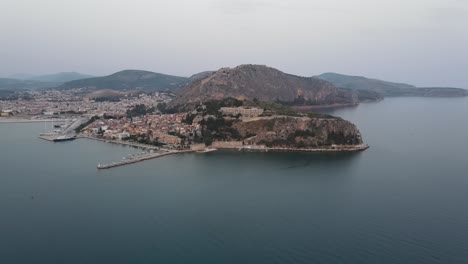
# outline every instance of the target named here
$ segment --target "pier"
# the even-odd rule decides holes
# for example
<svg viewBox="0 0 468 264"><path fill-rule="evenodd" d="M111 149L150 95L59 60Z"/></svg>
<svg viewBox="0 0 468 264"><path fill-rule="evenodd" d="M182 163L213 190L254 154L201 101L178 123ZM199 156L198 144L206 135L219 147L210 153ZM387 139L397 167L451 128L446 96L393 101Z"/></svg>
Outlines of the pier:
<svg viewBox="0 0 468 264"><path fill-rule="evenodd" d="M171 151L160 153L150 153L142 155L136 157L126 158L126 159L119 162L115 162L108 164L103 164L105 165L98 164L97 169L110 169L116 167L132 164L139 162L141 162L147 160L154 159L170 155L186 153L195 152L191 150L185 150L183 151Z"/></svg>
<svg viewBox="0 0 468 264"><path fill-rule="evenodd" d="M144 144L129 141L115 140L111 140L98 138L94 137L79 135L78 138L82 138L100 141L102 142L115 144L129 146L137 148L139 148L151 150L158 150L161 148L160 147Z"/></svg>
<svg viewBox="0 0 468 264"><path fill-rule="evenodd" d="M85 118L80 118L72 120L71 120L73 122L67 125L60 125L60 129L54 130L50 132L45 132L40 134L39 137L41 139L52 142L71 140L75 139L76 137L75 129L81 125L83 123L87 121L87 119ZM58 120L58 122L63 121L61 122L66 122L70 121L70 120ZM57 120L56 120L51 121L53 126L53 122L57 122ZM48 121L43 121L46 122Z"/></svg>

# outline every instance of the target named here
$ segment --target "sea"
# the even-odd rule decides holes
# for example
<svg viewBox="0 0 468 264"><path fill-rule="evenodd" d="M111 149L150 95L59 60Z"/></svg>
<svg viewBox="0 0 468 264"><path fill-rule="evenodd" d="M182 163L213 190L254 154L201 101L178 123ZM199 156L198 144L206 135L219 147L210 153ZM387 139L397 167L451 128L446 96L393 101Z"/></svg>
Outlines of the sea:
<svg viewBox="0 0 468 264"><path fill-rule="evenodd" d="M108 170L96 170L97 164L121 160L124 156L142 151L134 148L84 139L58 143L47 142L36 137L45 129L43 123L15 124L0 123L0 264L177 263L309 263L357 263L361 264L412 263L468 263L468 98L390 98L377 103L364 103L356 107L331 110L326 112L356 123L370 149L357 153L308 153L219 151L210 153L174 155Z"/></svg>

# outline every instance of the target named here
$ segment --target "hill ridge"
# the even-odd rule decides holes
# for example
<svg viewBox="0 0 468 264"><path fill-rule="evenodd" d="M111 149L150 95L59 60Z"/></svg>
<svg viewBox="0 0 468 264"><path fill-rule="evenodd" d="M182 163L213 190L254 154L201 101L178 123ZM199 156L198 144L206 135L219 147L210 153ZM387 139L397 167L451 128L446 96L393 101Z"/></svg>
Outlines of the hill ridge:
<svg viewBox="0 0 468 264"><path fill-rule="evenodd" d="M329 72L316 76L316 77L333 83L335 86L355 90L363 90L373 92L375 92L384 97L391 96L412 96L435 97L453 97L466 96L468 95L468 91L460 88L442 87L418 87L409 84L385 81L378 79L374 79L361 76L355 76Z"/></svg>
<svg viewBox="0 0 468 264"><path fill-rule="evenodd" d="M67 82L56 88L59 89L88 88L93 88L97 90L107 89L116 90L127 90L140 89L152 91L175 90L180 88L189 82L189 78L158 73L144 70L126 69L127 70L122 70L106 76L89 78Z"/></svg>

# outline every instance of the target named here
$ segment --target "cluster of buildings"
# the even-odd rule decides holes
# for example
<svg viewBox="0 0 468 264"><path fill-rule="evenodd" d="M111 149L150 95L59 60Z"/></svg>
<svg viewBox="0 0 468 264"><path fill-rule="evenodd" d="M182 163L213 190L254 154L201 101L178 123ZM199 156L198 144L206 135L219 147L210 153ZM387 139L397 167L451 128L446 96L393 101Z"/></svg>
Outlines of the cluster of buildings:
<svg viewBox="0 0 468 264"><path fill-rule="evenodd" d="M244 117L257 117L264 113L264 109L255 107L248 108L244 107L240 106L242 107L222 107L220 108L220 112L225 115L231 115L233 116L240 115Z"/></svg>
<svg viewBox="0 0 468 264"><path fill-rule="evenodd" d="M158 103L170 101L171 97L164 93L130 95L124 96L119 100L113 101L104 101L96 100L87 96L87 94L77 95L78 91L74 90L58 91L55 90L51 91L29 91L30 98L27 100L22 99L7 101L0 101L0 113L8 111L24 118L43 116L47 117L54 116L76 115L78 114L92 116L101 116L106 114L116 116L124 116L128 110L137 105L143 104L149 107L156 107ZM8 115L2 114L3 118Z"/></svg>
<svg viewBox="0 0 468 264"><path fill-rule="evenodd" d="M17 113L13 110L9 109L2 109L0 113L0 116L3 117L10 117L15 115Z"/></svg>
<svg viewBox="0 0 468 264"><path fill-rule="evenodd" d="M158 145L163 144L175 148L185 147L202 141L203 129L200 124L201 120L211 118L203 114L205 106L199 111L195 110L188 115L193 118L187 118L187 114L143 114L139 116L127 117L127 111L144 104L146 108L157 108L157 104L169 102L172 98L167 93L139 94L123 96L117 100L100 100L92 97L84 91L78 90L55 91L30 91L27 99L21 99L6 101L0 101L0 117L5 118L16 116L23 118L40 118L82 116L90 117L95 116L101 117L84 128L81 133L86 136L97 137L110 140L129 140ZM221 107L220 112L224 115L229 116L256 117L263 114L264 109L253 107Z"/></svg>
<svg viewBox="0 0 468 264"><path fill-rule="evenodd" d="M199 124L188 124L185 122L186 114L153 114L141 117L129 118L125 117L120 119L100 119L87 126L82 132L86 136L101 137L105 139L116 140L125 140L130 138L142 142L168 145L172 147L182 147L191 143L197 137L201 136L201 128Z"/></svg>
<svg viewBox="0 0 468 264"><path fill-rule="evenodd" d="M197 115L192 121L187 121L187 113L180 113L178 114L152 114L131 118L125 117L118 119L101 119L97 120L85 128L82 133L87 136L99 137L111 140L121 140L132 139L143 143L156 144L162 144L176 148L185 147L198 142L202 135L202 128L199 122L204 118L209 118L209 116L202 117L201 115ZM224 107L219 110L225 115L241 115L244 117L257 117L263 113L263 109L238 107L234 108ZM197 114L195 110L190 115Z"/></svg>

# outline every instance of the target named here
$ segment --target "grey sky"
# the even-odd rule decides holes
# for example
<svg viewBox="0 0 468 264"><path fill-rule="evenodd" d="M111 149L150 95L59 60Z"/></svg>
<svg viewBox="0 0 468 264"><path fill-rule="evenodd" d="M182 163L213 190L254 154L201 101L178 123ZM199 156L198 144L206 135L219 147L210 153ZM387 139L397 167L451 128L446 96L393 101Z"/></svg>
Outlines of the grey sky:
<svg viewBox="0 0 468 264"><path fill-rule="evenodd" d="M329 71L373 77L425 86L430 85L468 87L468 0L234 0L41 0L0 0L0 77L20 72L41 74L65 71L77 71L90 74L103 75L124 69L142 69L171 74L187 76L197 72L248 63L265 64L293 74L309 76Z"/></svg>

